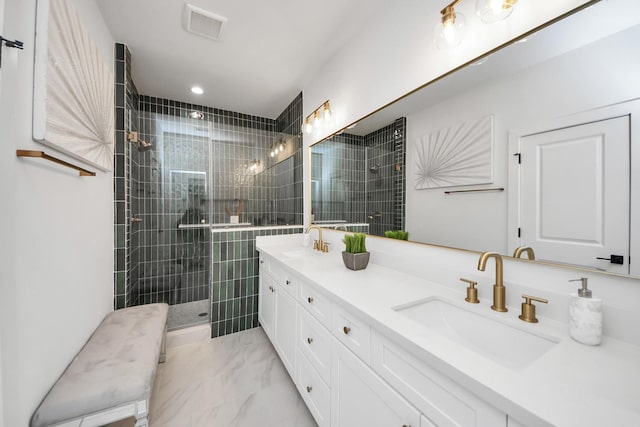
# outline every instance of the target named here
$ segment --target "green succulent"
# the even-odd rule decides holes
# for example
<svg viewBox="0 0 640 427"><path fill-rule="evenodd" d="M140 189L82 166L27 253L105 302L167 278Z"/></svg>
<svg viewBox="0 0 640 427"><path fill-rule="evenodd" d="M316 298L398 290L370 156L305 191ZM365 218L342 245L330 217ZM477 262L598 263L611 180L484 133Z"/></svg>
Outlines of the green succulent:
<svg viewBox="0 0 640 427"><path fill-rule="evenodd" d="M343 241L346 247L345 252L354 254L367 252L365 244L366 234L362 233L355 233L352 235L345 235Z"/></svg>

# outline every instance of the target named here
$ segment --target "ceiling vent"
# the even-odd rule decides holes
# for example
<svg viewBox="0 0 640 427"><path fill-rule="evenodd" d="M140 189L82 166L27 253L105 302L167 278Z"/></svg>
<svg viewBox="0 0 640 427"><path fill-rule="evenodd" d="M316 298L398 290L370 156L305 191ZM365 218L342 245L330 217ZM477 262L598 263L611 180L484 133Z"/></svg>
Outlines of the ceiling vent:
<svg viewBox="0 0 640 427"><path fill-rule="evenodd" d="M184 24L187 31L203 37L209 38L215 40L220 40L227 18L199 8L190 4L185 4L184 17Z"/></svg>

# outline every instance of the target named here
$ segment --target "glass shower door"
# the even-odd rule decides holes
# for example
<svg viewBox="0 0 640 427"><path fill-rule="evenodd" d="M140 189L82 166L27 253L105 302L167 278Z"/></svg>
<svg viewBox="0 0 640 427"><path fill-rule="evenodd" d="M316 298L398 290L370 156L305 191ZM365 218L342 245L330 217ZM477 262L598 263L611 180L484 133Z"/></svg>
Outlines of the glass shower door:
<svg viewBox="0 0 640 427"><path fill-rule="evenodd" d="M135 294L135 304L162 302L170 304L168 326L169 330L210 322L210 240L210 148L209 127L195 120L150 113L142 119L144 136L153 143L151 149L131 156L131 201L132 213L143 220L135 224L131 234L131 281Z"/></svg>

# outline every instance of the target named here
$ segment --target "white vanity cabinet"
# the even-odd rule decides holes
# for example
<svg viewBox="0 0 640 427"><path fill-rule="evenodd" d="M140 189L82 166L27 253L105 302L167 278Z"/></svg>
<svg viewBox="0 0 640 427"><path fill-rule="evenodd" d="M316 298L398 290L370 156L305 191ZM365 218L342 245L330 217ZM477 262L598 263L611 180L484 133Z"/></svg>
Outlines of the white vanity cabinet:
<svg viewBox="0 0 640 427"><path fill-rule="evenodd" d="M428 421L439 427L461 427L470 426L505 427L507 423L507 417L505 413L500 411L477 397L447 377L443 375L427 363L411 354L398 345L382 335L374 331L372 335L371 351L372 355L372 369L419 409Z"/></svg>
<svg viewBox="0 0 640 427"><path fill-rule="evenodd" d="M395 427L495 427L507 427L507 415L489 405L375 329L360 312L333 297L322 288L298 276L296 272L271 259L269 255L261 255L259 320L292 377L300 394L320 427L386 426Z"/></svg>
<svg viewBox="0 0 640 427"><path fill-rule="evenodd" d="M332 380L331 399L332 427L377 426L404 427L420 427L420 413L341 343L335 339L332 354Z"/></svg>
<svg viewBox="0 0 640 427"><path fill-rule="evenodd" d="M295 374L295 363L296 353L295 349L296 333L296 303L294 297L297 280L289 273L269 259L262 257L260 263L261 267L259 281L259 320L265 332L270 339L289 373L293 378Z"/></svg>

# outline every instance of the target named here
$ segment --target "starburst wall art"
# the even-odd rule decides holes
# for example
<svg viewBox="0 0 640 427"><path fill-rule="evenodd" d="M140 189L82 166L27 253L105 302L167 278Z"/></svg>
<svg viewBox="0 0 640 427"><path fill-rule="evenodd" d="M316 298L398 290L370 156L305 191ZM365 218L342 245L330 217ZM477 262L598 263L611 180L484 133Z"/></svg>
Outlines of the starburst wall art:
<svg viewBox="0 0 640 427"><path fill-rule="evenodd" d="M416 145L416 156L415 189L425 189L484 184L493 183L493 115L488 115L474 121L470 121L434 131L419 138Z"/></svg>

